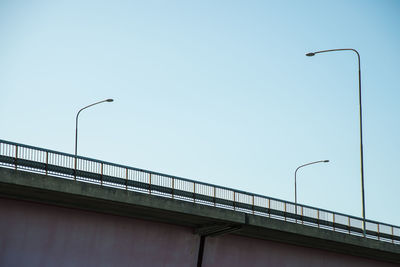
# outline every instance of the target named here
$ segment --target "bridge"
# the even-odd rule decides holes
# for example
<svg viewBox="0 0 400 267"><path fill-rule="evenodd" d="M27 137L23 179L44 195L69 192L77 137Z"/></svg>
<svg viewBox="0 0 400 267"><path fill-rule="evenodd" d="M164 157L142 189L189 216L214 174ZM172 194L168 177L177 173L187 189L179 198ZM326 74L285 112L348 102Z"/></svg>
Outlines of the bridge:
<svg viewBox="0 0 400 267"><path fill-rule="evenodd" d="M370 220L366 221L366 236L363 235L363 220L357 217L251 193L151 171L116 164L41 148L0 140L0 211L2 215L0 235L0 266L51 266L55 264L65 266L108 266L112 265L157 266L173 265L180 266L277 266L286 265L309 266L396 266L400 261L400 227Z"/></svg>

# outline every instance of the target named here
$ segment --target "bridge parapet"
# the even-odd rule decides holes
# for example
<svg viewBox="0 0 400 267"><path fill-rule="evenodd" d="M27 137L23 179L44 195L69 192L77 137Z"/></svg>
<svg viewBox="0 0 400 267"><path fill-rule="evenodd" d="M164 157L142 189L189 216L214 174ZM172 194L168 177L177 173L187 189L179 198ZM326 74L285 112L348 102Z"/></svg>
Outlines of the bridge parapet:
<svg viewBox="0 0 400 267"><path fill-rule="evenodd" d="M63 178L76 181L147 194L194 203L201 205L216 207L242 213L265 217L299 225L303 225L354 236L363 237L362 218L300 204L265 196L170 175L160 173L79 156L12 142L0 140L0 165L4 167ZM366 220L366 238L400 245L400 227L370 220Z"/></svg>
<svg viewBox="0 0 400 267"><path fill-rule="evenodd" d="M66 220L70 223L71 230L70 234L76 237L78 229L84 223L88 229L97 228L98 224L105 225L101 221L88 224L84 218L80 221L68 219L71 212L61 208L62 214L55 216L52 212L48 214L44 210L58 210L54 208L37 208L39 214L31 213L25 216L23 209L19 211L6 210L5 203L13 203L6 199L14 199L16 206L25 206L16 203L20 200L25 203L34 202L44 203L48 207L57 206L66 207L72 210L95 211L91 214L104 214L98 219L108 221L113 220L107 214L115 218L126 218L126 222L136 229L128 220L132 218L148 221L158 222L162 228L166 225L174 225L194 230L184 238L193 240L193 234L200 235L200 249L205 242L205 250L199 249L198 255L202 255L204 250L206 261L211 256L208 244L225 240L231 236L241 236L254 240L254 244L265 244L255 240L263 240L269 244L276 244L287 243L299 248L305 247L314 248L310 252L318 254L320 265L314 262L312 266L320 266L325 256L323 250L338 253L335 257L328 253L329 257L346 259L342 255L355 256L354 260L365 262L360 257L379 261L374 265L359 265L366 266L392 266L379 264L385 262L400 263L400 245L329 230L296 223L289 223L281 219L248 213L175 199L107 186L68 179L62 179L53 176L0 167L0 203L11 218L15 212L22 215L2 227L3 231L24 236L23 232L30 231L29 227L21 229L17 227L20 220L29 222L33 220L37 221L36 227L41 229L46 236L56 234L46 230L52 222L41 217L57 218L56 225ZM81 231L81 234L94 241L103 234L93 235ZM61 240L80 244L80 238L71 239L64 236ZM264 258L278 258L282 256L267 254L256 261L263 262ZM14 248L24 244L23 238L21 242L14 244ZM35 241L30 240L30 248L34 248ZM311 264L312 260L304 255L306 262ZM250 249L244 254L249 255L254 252ZM113 233L113 228L107 230L108 234ZM161 235L153 240L164 239ZM163 235L171 236L167 230ZM93 254L100 252L93 248ZM66 226L60 229L70 229ZM123 257L129 257L129 252ZM42 242L43 247L48 243ZM242 264L232 265L240 267ZM39 216L39 219L30 218ZM195 244L192 250L197 249ZM19 251L14 249L13 253Z"/></svg>

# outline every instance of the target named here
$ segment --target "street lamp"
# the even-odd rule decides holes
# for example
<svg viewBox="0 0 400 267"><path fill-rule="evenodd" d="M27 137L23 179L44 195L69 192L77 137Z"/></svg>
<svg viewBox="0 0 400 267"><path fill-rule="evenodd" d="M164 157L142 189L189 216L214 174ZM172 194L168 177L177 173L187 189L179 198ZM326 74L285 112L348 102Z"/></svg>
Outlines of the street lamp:
<svg viewBox="0 0 400 267"><path fill-rule="evenodd" d="M346 48L344 49L337 49L325 50L307 53L306 56L310 56L310 57L320 53L330 52L343 51L352 51L356 53L358 58L358 69L359 91L359 117L360 139L360 146L361 168L361 181L362 201L362 206L363 228L363 234L365 237L366 233L365 211L365 204L364 183L364 173L363 152L363 146L362 125L362 111L361 90L361 75L360 56L357 50L350 48Z"/></svg>
<svg viewBox="0 0 400 267"><path fill-rule="evenodd" d="M295 173L295 213L297 216L297 172L300 168L310 165L320 163L327 163L330 161L328 160L318 160L320 161L309 162L311 163L304 164L296 168Z"/></svg>
<svg viewBox="0 0 400 267"><path fill-rule="evenodd" d="M111 99L107 99L89 105L84 107L79 110L76 116L76 125L75 142L75 168L76 170L76 166L77 148L78 130L78 117L81 111L92 106L105 102L112 102L115 100Z"/></svg>

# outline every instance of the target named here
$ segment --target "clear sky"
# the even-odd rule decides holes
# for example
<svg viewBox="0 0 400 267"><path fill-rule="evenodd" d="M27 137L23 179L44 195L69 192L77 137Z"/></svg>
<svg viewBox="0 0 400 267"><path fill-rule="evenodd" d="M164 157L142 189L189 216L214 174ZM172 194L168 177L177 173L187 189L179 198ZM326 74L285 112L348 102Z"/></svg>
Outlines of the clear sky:
<svg viewBox="0 0 400 267"><path fill-rule="evenodd" d="M324 53L311 58L304 55L311 51L338 48L355 48L360 52L362 73L366 218L400 226L400 162L399 158L400 142L400 90L398 80L400 72L400 2L384 0L368 1L67 1L12 1L2 0L0 7L0 138L7 140L69 153L74 153L75 117L79 108L107 98L115 98L114 103L104 103L83 111L80 116L78 154L85 156L197 180L287 200L294 201L294 172L297 166L313 161L329 159L331 163L322 163L302 168L298 173L298 202L356 216L361 216L361 200L357 57L353 52Z"/></svg>

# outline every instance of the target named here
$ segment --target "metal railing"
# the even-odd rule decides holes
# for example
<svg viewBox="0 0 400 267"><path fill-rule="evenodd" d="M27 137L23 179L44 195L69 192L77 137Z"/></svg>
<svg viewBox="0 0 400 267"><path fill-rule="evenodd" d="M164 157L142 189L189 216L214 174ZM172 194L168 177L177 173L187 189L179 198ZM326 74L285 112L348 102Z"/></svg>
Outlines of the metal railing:
<svg viewBox="0 0 400 267"><path fill-rule="evenodd" d="M43 174L113 187L192 202L227 209L264 216L289 222L301 224L359 236L363 236L362 218L304 205L278 199L242 191L183 178L131 167L116 164L69 154L7 141L0 139L0 165L7 168L20 169ZM366 220L366 237L396 244L400 244L400 227L370 220Z"/></svg>

